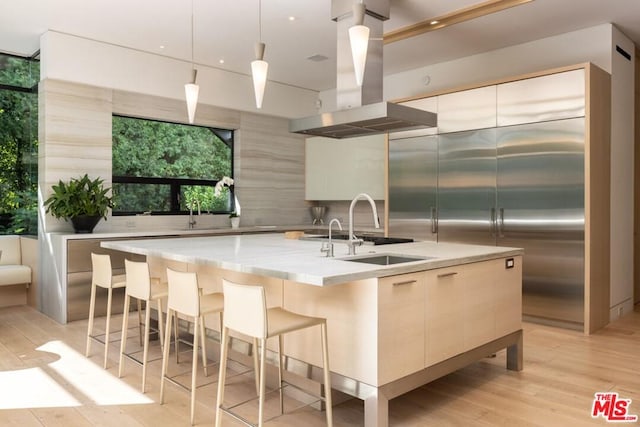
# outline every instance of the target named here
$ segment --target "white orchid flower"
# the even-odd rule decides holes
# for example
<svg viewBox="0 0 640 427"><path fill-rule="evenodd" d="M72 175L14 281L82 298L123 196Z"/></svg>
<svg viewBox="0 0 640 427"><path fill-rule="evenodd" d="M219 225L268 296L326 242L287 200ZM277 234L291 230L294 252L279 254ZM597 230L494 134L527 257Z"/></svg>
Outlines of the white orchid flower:
<svg viewBox="0 0 640 427"><path fill-rule="evenodd" d="M227 176L223 176L216 184L214 189L214 193L216 197L220 196L223 187L226 186L230 186L234 184L234 180L231 178Z"/></svg>

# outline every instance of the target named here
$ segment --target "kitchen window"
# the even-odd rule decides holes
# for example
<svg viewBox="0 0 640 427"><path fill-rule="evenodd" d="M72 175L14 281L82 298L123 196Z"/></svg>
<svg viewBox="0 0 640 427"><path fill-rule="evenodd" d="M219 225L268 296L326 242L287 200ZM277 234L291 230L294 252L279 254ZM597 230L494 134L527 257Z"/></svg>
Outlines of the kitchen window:
<svg viewBox="0 0 640 427"><path fill-rule="evenodd" d="M14 234L37 235L38 143L38 88L40 63L36 56L27 58L0 53L0 234Z"/></svg>
<svg viewBox="0 0 640 427"><path fill-rule="evenodd" d="M233 211L233 188L225 187L219 196L215 196L214 187L223 176L233 177L233 131L222 129L114 115L112 122L112 137L113 141L112 156L112 183L114 203L113 215L132 215L144 213L161 214L187 214L191 208L210 213L227 213Z"/></svg>

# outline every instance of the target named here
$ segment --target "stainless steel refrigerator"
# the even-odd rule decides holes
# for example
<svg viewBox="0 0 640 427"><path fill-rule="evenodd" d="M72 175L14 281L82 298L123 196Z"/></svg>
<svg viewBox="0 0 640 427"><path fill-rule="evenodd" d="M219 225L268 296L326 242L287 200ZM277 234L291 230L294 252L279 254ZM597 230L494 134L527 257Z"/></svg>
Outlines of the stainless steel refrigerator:
<svg viewBox="0 0 640 427"><path fill-rule="evenodd" d="M435 220L437 203L438 156L437 135L422 136L390 140L389 159L389 229L391 237L406 237L418 240L436 240L436 224Z"/></svg>
<svg viewBox="0 0 640 427"><path fill-rule="evenodd" d="M389 140L389 235L436 241L520 247L525 249L523 267L523 310L525 314L579 324L583 321L584 241L584 117L445 134Z"/></svg>

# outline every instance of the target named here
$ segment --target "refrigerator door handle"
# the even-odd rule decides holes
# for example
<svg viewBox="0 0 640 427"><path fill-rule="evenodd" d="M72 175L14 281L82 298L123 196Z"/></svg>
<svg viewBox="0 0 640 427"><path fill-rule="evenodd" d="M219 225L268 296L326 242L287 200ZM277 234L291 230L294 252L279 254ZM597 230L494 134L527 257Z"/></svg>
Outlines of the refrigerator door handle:
<svg viewBox="0 0 640 427"><path fill-rule="evenodd" d="M505 222L504 213L504 208L499 208L498 230L498 236L502 238L503 236L504 238L504 220Z"/></svg>
<svg viewBox="0 0 640 427"><path fill-rule="evenodd" d="M491 208L490 217L490 224L491 236L495 238L497 226L496 210L495 208Z"/></svg>
<svg viewBox="0 0 640 427"><path fill-rule="evenodd" d="M437 221L438 223L437 211L436 207L431 207L431 232L432 234L436 234L438 230L438 226Z"/></svg>

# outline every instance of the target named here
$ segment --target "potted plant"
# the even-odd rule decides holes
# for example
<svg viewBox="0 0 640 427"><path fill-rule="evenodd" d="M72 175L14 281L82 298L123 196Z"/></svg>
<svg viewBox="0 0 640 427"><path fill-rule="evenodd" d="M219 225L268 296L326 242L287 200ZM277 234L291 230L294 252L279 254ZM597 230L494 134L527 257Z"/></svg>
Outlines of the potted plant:
<svg viewBox="0 0 640 427"><path fill-rule="evenodd" d="M113 207L112 197L106 195L111 188L104 188L102 179L98 178L91 180L86 173L82 178L73 178L67 183L60 180L58 184L52 186L53 193L44 203L47 212L57 218L70 219L76 233L91 233L101 218L107 219L108 209Z"/></svg>
<svg viewBox="0 0 640 427"><path fill-rule="evenodd" d="M240 218L237 212L234 211L229 214L229 217L231 221L231 225L234 229L239 227Z"/></svg>

